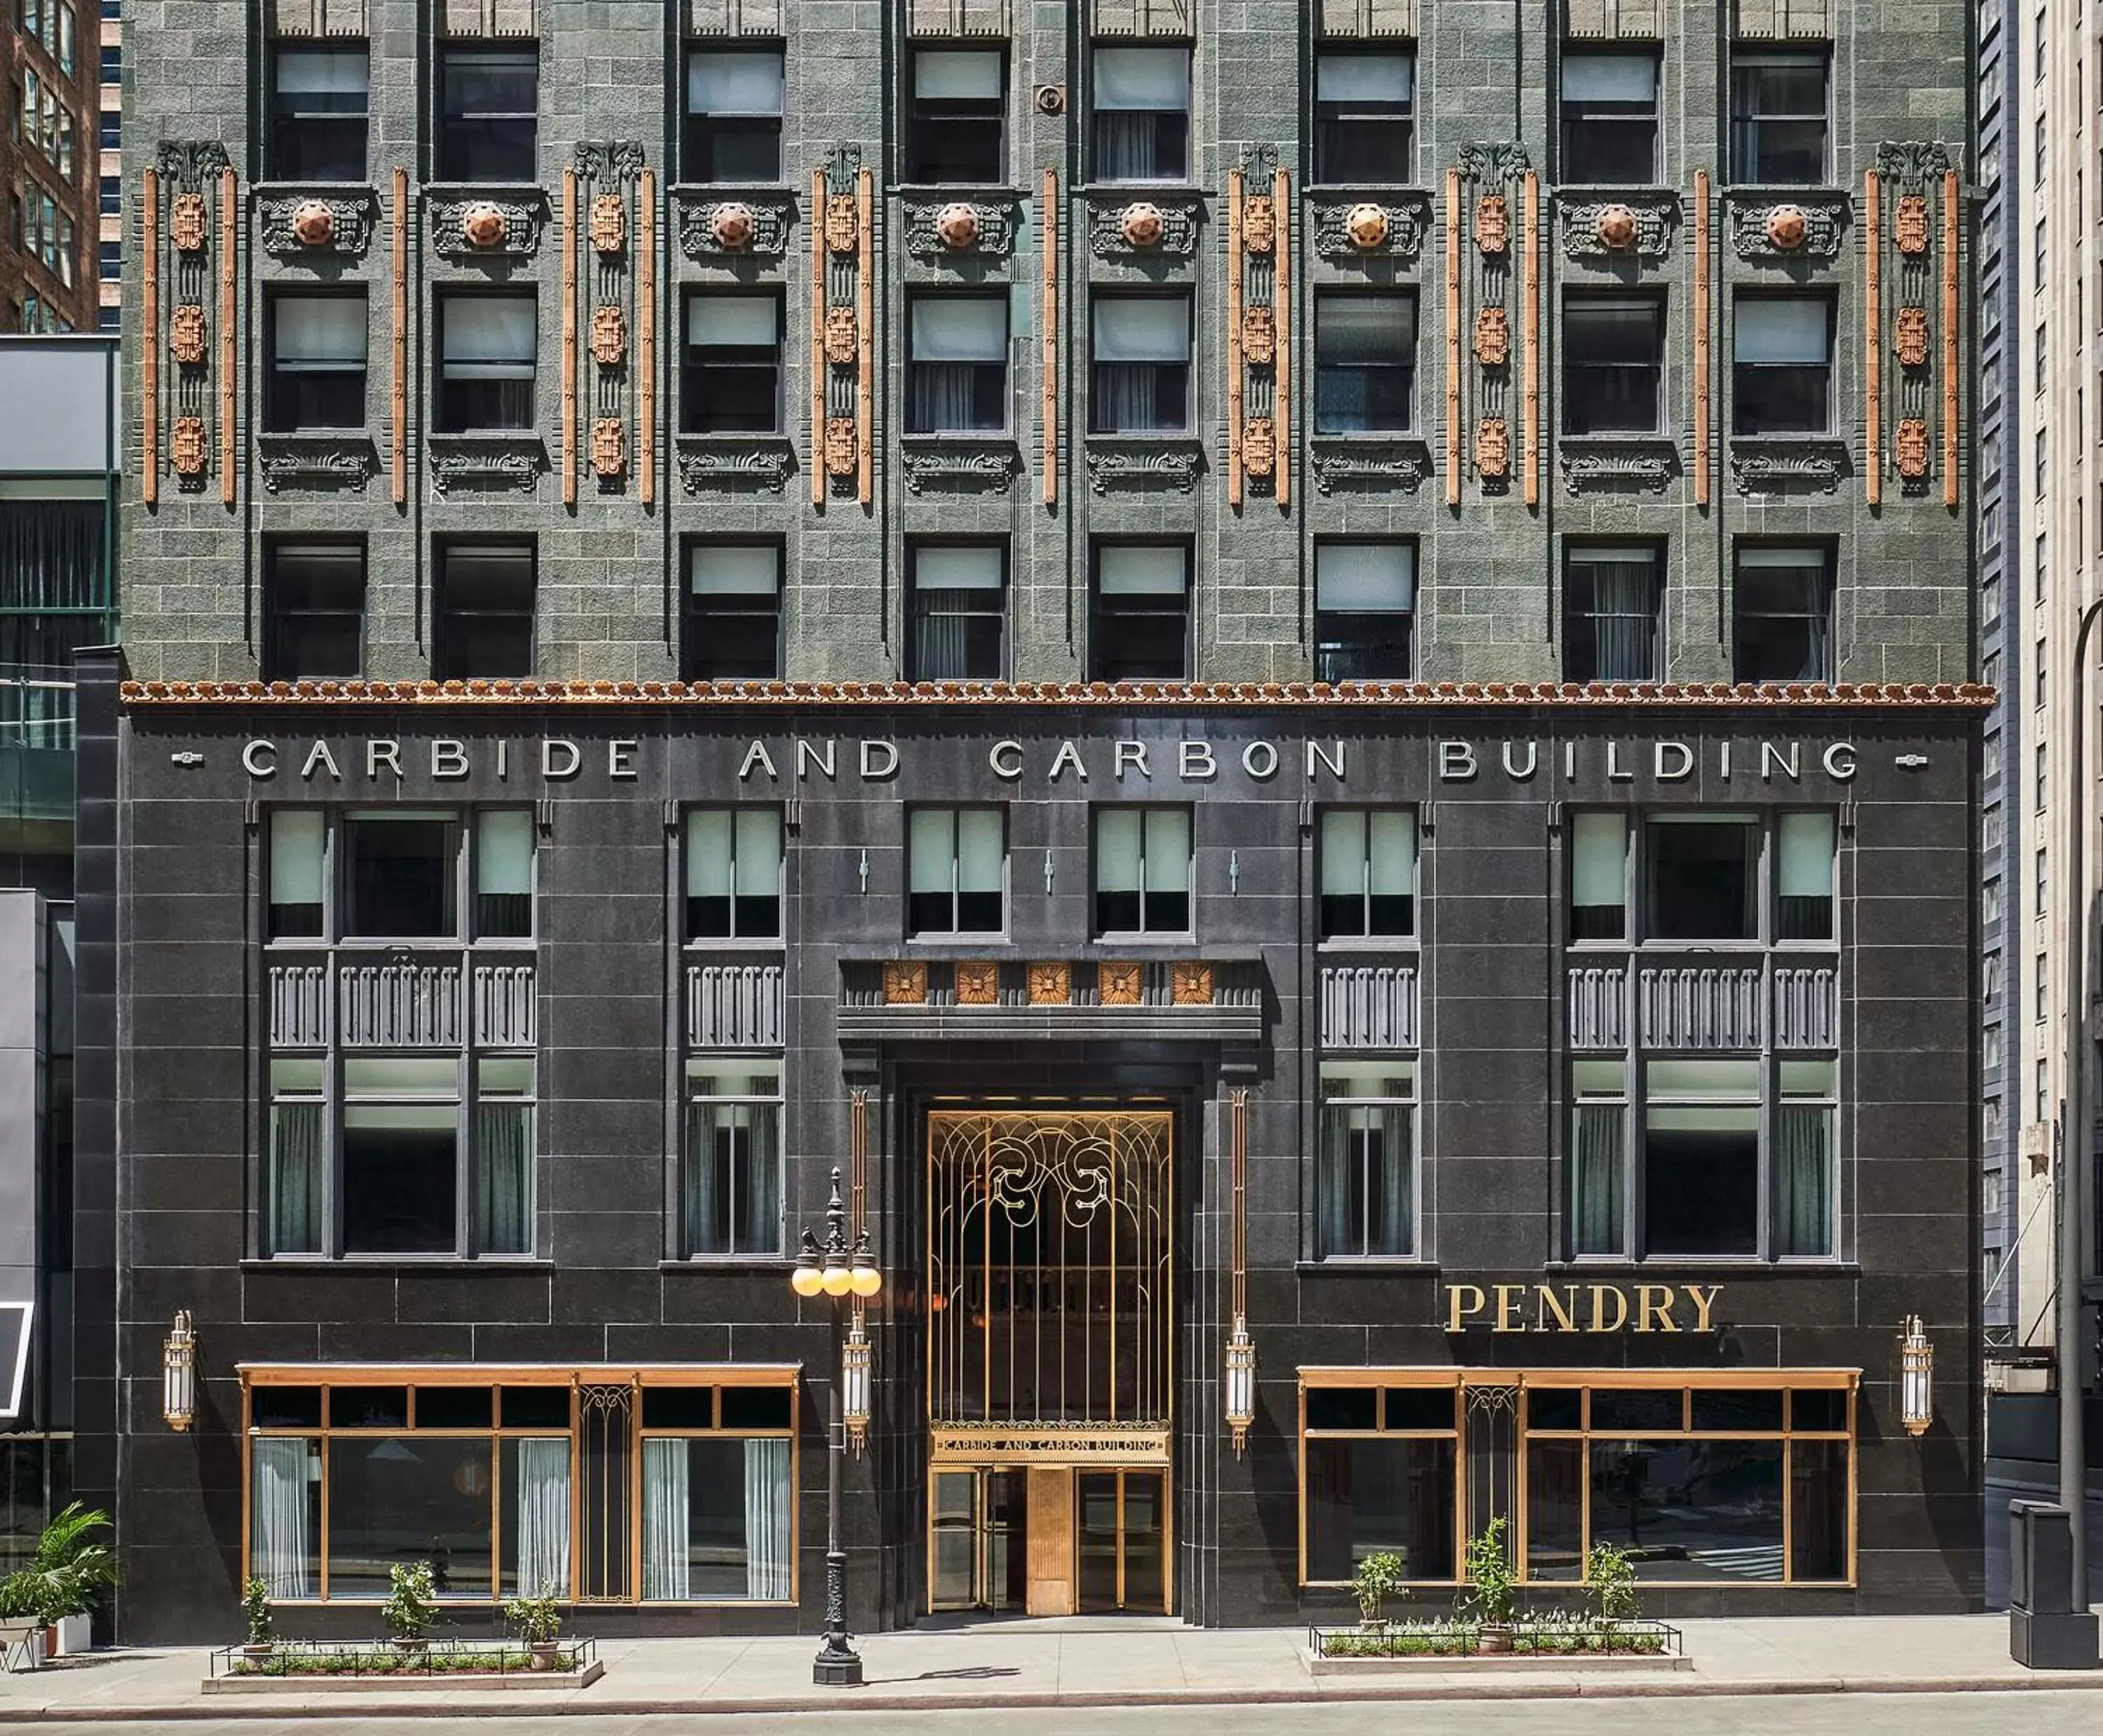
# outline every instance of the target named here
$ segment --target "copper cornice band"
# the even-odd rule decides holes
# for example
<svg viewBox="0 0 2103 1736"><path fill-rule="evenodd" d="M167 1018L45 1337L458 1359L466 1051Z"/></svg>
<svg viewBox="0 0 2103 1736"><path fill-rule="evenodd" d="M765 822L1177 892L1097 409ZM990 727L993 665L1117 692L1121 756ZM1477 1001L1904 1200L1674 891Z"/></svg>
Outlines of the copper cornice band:
<svg viewBox="0 0 2103 1736"><path fill-rule="evenodd" d="M822 510L826 496L827 474L825 447L827 361L824 342L826 294L825 272L826 247L825 236L827 183L822 167L811 171L807 220L811 244L811 268L809 322L809 397L810 444L809 460L811 505Z"/></svg>
<svg viewBox="0 0 2103 1736"><path fill-rule="evenodd" d="M1959 176L1954 169L1945 171L1942 186L1942 439L1943 505L1955 507L1959 501Z"/></svg>
<svg viewBox="0 0 2103 1736"><path fill-rule="evenodd" d="M1042 372L1042 501L1047 508L1056 505L1058 490L1058 368L1059 300L1058 296L1059 186L1056 170L1048 167L1043 171L1042 205L1043 244L1040 367Z"/></svg>
<svg viewBox="0 0 2103 1736"><path fill-rule="evenodd" d="M399 506L406 501L408 387L407 348L408 302L408 178L406 168L397 167L392 175L393 198L391 347L391 491L393 503Z"/></svg>
<svg viewBox="0 0 2103 1736"><path fill-rule="evenodd" d="M1865 483L1866 502L1873 506L1880 503L1882 468L1881 273L1883 246L1881 218L1881 185L1878 171L1870 168L1864 176L1865 231L1864 291L1865 328Z"/></svg>
<svg viewBox="0 0 2103 1736"><path fill-rule="evenodd" d="M858 234L857 317L858 336L856 415L858 503L865 508L872 505L874 474L874 171L865 165L857 175Z"/></svg>
<svg viewBox="0 0 2103 1736"><path fill-rule="evenodd" d="M576 439L577 407L577 300L576 222L578 203L577 174L574 168L564 171L562 189L562 269L561 283L562 347L560 361L562 498L565 506L574 507L577 498Z"/></svg>
<svg viewBox="0 0 2103 1736"><path fill-rule="evenodd" d="M1710 496L1710 178L1707 170L1700 170L1694 176L1693 344L1694 365L1694 501L1698 506L1706 506Z"/></svg>
<svg viewBox="0 0 2103 1736"><path fill-rule="evenodd" d="M1243 222L1243 171L1238 167L1229 171L1226 211L1228 229L1226 278L1226 447L1228 499L1230 508L1238 511L1243 503L1243 444L1244 422L1242 333L1243 314L1244 247Z"/></svg>
<svg viewBox="0 0 2103 1736"><path fill-rule="evenodd" d="M1460 176L1457 168L1448 168L1445 178L1446 228L1444 316L1446 343L1445 414L1445 496L1447 506L1457 508L1461 501L1461 345L1460 327L1461 246Z"/></svg>
<svg viewBox="0 0 2103 1736"><path fill-rule="evenodd" d="M141 397L141 498L149 507L157 503L159 455L159 354L161 341L159 308L160 270L159 248L160 204L157 171L149 167L141 172L142 317L140 343Z"/></svg>
<svg viewBox="0 0 2103 1736"><path fill-rule="evenodd" d="M1291 398L1292 327L1291 296L1293 238L1288 172L1281 167L1274 172L1273 191L1274 213L1274 314L1276 358L1274 368L1274 484L1276 503L1281 511L1290 510L1292 487Z"/></svg>
<svg viewBox="0 0 2103 1736"><path fill-rule="evenodd" d="M638 486L640 503L647 508L654 503L656 397L655 236L656 209L656 179L654 171L645 167L638 177L637 198L638 425L637 453Z"/></svg>
<svg viewBox="0 0 2103 1736"><path fill-rule="evenodd" d="M1540 403L1540 282L1541 259L1539 230L1539 179L1537 171L1529 170L1524 176L1526 256L1523 307L1523 501L1530 508L1538 505L1540 490L1539 460Z"/></svg>
<svg viewBox="0 0 2103 1736"><path fill-rule="evenodd" d="M731 706L1056 705L1108 709L1154 706L1314 705L1385 710L1545 706L1586 710L1657 710L1701 706L1727 710L1941 708L1983 712L1995 702L1997 689L1982 683L1256 683L753 682L697 683L479 679L469 681L124 682L120 697L129 706L357 704L423 706L559 702L580 705L632 705L638 701Z"/></svg>
<svg viewBox="0 0 2103 1736"><path fill-rule="evenodd" d="M229 167L221 171L220 193L220 264L219 308L219 443L221 505L231 508L235 501L238 461L236 447L238 333L236 312L238 224L237 180L234 171Z"/></svg>

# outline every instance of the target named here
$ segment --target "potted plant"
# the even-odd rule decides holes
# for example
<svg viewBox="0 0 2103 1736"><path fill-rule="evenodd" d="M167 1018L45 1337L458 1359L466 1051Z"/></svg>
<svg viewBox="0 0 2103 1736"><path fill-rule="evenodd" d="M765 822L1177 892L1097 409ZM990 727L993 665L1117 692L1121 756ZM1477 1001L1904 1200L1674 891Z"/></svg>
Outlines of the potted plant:
<svg viewBox="0 0 2103 1736"><path fill-rule="evenodd" d="M1514 1576L1505 1542L1507 1520L1500 1516L1491 1520L1482 1532L1469 1540L1465 1553L1466 1572L1474 1590L1464 1600L1464 1606L1479 1622L1478 1650L1483 1654L1503 1654L1513 1651L1516 1600Z"/></svg>
<svg viewBox="0 0 2103 1736"><path fill-rule="evenodd" d="M506 1620L514 1627L529 1650L529 1668L538 1672L553 1669L559 1659L560 1616L556 1599L545 1590L539 1594L517 1597L505 1603L503 1613Z"/></svg>
<svg viewBox="0 0 2103 1736"><path fill-rule="evenodd" d="M90 1645L90 1613L100 1591L117 1583L117 1573L110 1549L91 1533L110 1527L106 1513L84 1508L78 1502L69 1504L44 1527L30 1564L9 1578L0 1591L0 1609L37 1621L46 1631L47 1655L86 1651Z"/></svg>
<svg viewBox="0 0 2103 1736"><path fill-rule="evenodd" d="M0 1579L0 1668L5 1667L11 1655L20 1657L27 1668L37 1668L46 1654L46 1634L30 1574L24 1569Z"/></svg>
<svg viewBox="0 0 2103 1736"><path fill-rule="evenodd" d="M1384 1626L1384 1605L1388 1598L1403 1588L1405 1566L1401 1558L1394 1553L1377 1552L1363 1558L1358 1564L1351 1589L1359 1608L1361 1627L1369 1629Z"/></svg>
<svg viewBox="0 0 2103 1736"><path fill-rule="evenodd" d="M273 1651L272 1627L273 1621L268 1585L262 1578L251 1577L245 1583L241 1605L247 1627L247 1640L242 1649L244 1658L256 1662L268 1661Z"/></svg>
<svg viewBox="0 0 2103 1736"><path fill-rule="evenodd" d="M1594 1542L1586 1556L1585 1574L1597 1620L1603 1629L1635 1619L1639 1614L1634 1570L1625 1551L1609 1542Z"/></svg>
<svg viewBox="0 0 2103 1736"><path fill-rule="evenodd" d="M396 1564L389 1569L389 1594L381 1610L398 1652L411 1657L428 1652L428 1635L438 1614L434 1598L432 1569L429 1562Z"/></svg>

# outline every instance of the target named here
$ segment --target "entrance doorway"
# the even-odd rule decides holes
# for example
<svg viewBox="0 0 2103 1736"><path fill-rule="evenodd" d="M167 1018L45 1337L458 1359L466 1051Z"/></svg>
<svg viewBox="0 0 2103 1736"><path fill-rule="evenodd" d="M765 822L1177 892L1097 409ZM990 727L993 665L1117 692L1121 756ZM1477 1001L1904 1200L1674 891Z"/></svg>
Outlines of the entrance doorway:
<svg viewBox="0 0 2103 1736"><path fill-rule="evenodd" d="M1169 1614L1167 1477L1165 1469L1085 1470L1060 1466L1029 1465L935 1469L931 1499L930 1581L931 1610L1043 1616L1129 1613Z"/></svg>
<svg viewBox="0 0 2103 1736"><path fill-rule="evenodd" d="M1021 1613L1027 1604L1028 1533L1025 1472L1018 1467L937 1470L934 1474L931 1507L931 1604L932 1609Z"/></svg>
<svg viewBox="0 0 2103 1736"><path fill-rule="evenodd" d="M1078 1475L1078 1605L1081 1614L1121 1612L1167 1614L1166 1572L1166 1476L1160 1471L1086 1471Z"/></svg>

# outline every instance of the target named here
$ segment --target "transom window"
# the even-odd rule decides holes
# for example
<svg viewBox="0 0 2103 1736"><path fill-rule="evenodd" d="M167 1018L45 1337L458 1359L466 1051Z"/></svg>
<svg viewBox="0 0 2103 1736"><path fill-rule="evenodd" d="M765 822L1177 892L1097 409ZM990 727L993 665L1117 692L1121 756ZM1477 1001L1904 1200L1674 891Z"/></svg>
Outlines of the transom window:
<svg viewBox="0 0 2103 1736"><path fill-rule="evenodd" d="M757 806L696 808L687 816L684 927L688 941L723 939L778 939L782 933L781 910L785 863L781 813L778 807Z"/></svg>
<svg viewBox="0 0 2103 1736"><path fill-rule="evenodd" d="M1410 541L1369 542L1327 541L1317 543L1315 553L1315 677L1327 682L1407 679L1412 673L1416 546Z"/></svg>
<svg viewBox="0 0 2103 1736"><path fill-rule="evenodd" d="M1096 927L1103 934L1187 933L1192 931L1192 810L1185 807L1105 806L1096 810Z"/></svg>
<svg viewBox="0 0 2103 1736"><path fill-rule="evenodd" d="M682 679L688 680L774 679L780 671L780 584L783 551L780 543L710 541L690 544L687 554L687 579L682 605Z"/></svg>
<svg viewBox="0 0 2103 1736"><path fill-rule="evenodd" d="M1317 55L1315 84L1315 175L1320 181L1331 184L1406 184L1412 178L1415 123L1415 55L1407 52L1326 51Z"/></svg>
<svg viewBox="0 0 2103 1736"><path fill-rule="evenodd" d="M1005 816L998 808L918 808L909 812L908 837L908 924L913 934L998 933L1003 927L1003 906L1006 865Z"/></svg>
<svg viewBox="0 0 2103 1736"><path fill-rule="evenodd" d="M1643 185L1656 180L1659 64L1656 54L1565 47L1561 61L1561 147L1563 179L1567 183Z"/></svg>
<svg viewBox="0 0 2103 1736"><path fill-rule="evenodd" d="M781 139L785 91L785 59L781 48L731 50L708 46L691 50L687 60L686 116L682 142L684 176L689 182L771 185L782 179Z"/></svg>
<svg viewBox="0 0 2103 1736"><path fill-rule="evenodd" d="M1417 870L1416 816L1410 808L1327 808L1322 812L1319 837L1319 937L1324 940L1361 937L1403 937L1413 935Z"/></svg>
<svg viewBox="0 0 2103 1736"><path fill-rule="evenodd" d="M538 47L496 47L482 44L445 43L439 47L440 116L437 141L438 179L444 181L530 184L536 182Z"/></svg>
<svg viewBox="0 0 2103 1736"><path fill-rule="evenodd" d="M999 432L1007 425L1008 306L1005 293L996 295L921 295L912 299L908 330L907 432L912 434Z"/></svg>
<svg viewBox="0 0 2103 1736"><path fill-rule="evenodd" d="M686 1128L680 1183L682 1251L685 1257L741 1256L778 1257L782 1249L783 1222L780 1062L767 1057L689 1057L685 1066Z"/></svg>
<svg viewBox="0 0 2103 1736"><path fill-rule="evenodd" d="M273 52L265 131L267 146L266 178L286 181L362 183L367 179L369 59L366 44L325 47L278 46Z"/></svg>
<svg viewBox="0 0 2103 1736"><path fill-rule="evenodd" d="M1412 1058L1365 1062L1323 1062L1321 1066L1316 1174L1317 1257L1322 1259L1410 1257L1416 1250L1415 1174L1416 1062Z"/></svg>
<svg viewBox="0 0 2103 1736"><path fill-rule="evenodd" d="M1092 56L1094 178L1100 182L1182 182L1189 176L1191 84L1190 52L1188 48L1096 46Z"/></svg>
<svg viewBox="0 0 2103 1736"><path fill-rule="evenodd" d="M1004 127L1007 87L1005 56L994 49L921 47L912 51L912 97L906 132L905 179L918 185L997 184L1003 179L1005 167Z"/></svg>

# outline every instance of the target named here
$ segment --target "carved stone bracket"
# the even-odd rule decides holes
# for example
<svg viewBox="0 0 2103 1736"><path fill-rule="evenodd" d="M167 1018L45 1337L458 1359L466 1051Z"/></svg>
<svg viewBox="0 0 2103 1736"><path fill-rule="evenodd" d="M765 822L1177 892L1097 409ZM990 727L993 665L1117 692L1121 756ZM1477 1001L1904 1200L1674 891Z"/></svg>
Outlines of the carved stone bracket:
<svg viewBox="0 0 2103 1736"><path fill-rule="evenodd" d="M546 450L539 437L531 435L494 438L433 434L428 437L429 467L434 491L441 496L448 496L456 489L509 490L530 495L535 491L540 474L547 468Z"/></svg>
<svg viewBox="0 0 2103 1736"><path fill-rule="evenodd" d="M1757 194L1749 197L1741 190L1733 195L1731 208L1732 245L1737 257L1754 262L1775 264L1806 258L1831 259L1841 251L1852 216L1852 202L1847 197L1801 194L1794 190L1771 199Z"/></svg>
<svg viewBox="0 0 2103 1736"><path fill-rule="evenodd" d="M1663 492L1679 468L1678 449L1668 440L1620 440L1587 443L1564 440L1558 454L1564 485L1572 492Z"/></svg>
<svg viewBox="0 0 2103 1736"><path fill-rule="evenodd" d="M257 435L257 469L266 492L274 496L288 487L325 491L363 492L380 466L371 438L362 434L335 435L265 434Z"/></svg>
<svg viewBox="0 0 2103 1736"><path fill-rule="evenodd" d="M457 260L531 257L538 251L546 217L546 199L539 189L508 188L483 191L438 194L429 201L428 231L432 250L441 257Z"/></svg>
<svg viewBox="0 0 2103 1736"><path fill-rule="evenodd" d="M687 258L700 260L738 256L778 257L786 251L794 218L794 203L786 195L753 194L728 198L718 195L699 197L683 191L680 195L679 234L681 251Z"/></svg>
<svg viewBox="0 0 2103 1736"><path fill-rule="evenodd" d="M1802 492L1835 493L1849 466L1846 443L1836 440L1734 440L1729 458L1735 491L1743 496Z"/></svg>
<svg viewBox="0 0 2103 1736"><path fill-rule="evenodd" d="M1188 257L1195 251L1200 211L1195 198L1160 196L1142 202L1099 196L1090 200L1089 243L1092 254L1101 258Z"/></svg>
<svg viewBox="0 0 2103 1736"><path fill-rule="evenodd" d="M903 213L908 251L915 259L945 260L1008 256L1013 253L1017 225L1017 207L1011 198L998 196L967 202L916 199L905 201ZM971 220L967 225L957 208L960 204L968 210Z"/></svg>
<svg viewBox="0 0 2103 1736"><path fill-rule="evenodd" d="M1309 222L1315 251L1326 260L1346 260L1374 258L1413 260L1418 256L1430 221L1429 200L1420 195L1407 194L1376 200L1333 197L1309 199Z"/></svg>
<svg viewBox="0 0 2103 1736"><path fill-rule="evenodd" d="M1318 441L1314 443L1311 461L1317 493L1327 498L1340 490L1395 490L1413 493L1431 472L1429 448L1422 442Z"/></svg>
<svg viewBox="0 0 2103 1736"><path fill-rule="evenodd" d="M916 496L934 490L946 492L983 492L1006 496L1022 467L1019 454L1011 442L940 441L904 443L900 462L909 492Z"/></svg>
<svg viewBox="0 0 2103 1736"><path fill-rule="evenodd" d="M1679 200L1670 192L1652 191L1630 195L1622 201L1562 203L1558 208L1562 250L1567 258L1594 262L1629 259L1652 264L1669 256L1681 222Z"/></svg>
<svg viewBox="0 0 2103 1736"><path fill-rule="evenodd" d="M718 436L680 438L677 461L682 484L689 493L747 489L780 494L795 465L792 443L785 438L769 437L746 439Z"/></svg>
<svg viewBox="0 0 2103 1736"><path fill-rule="evenodd" d="M271 256L287 260L313 260L334 256L364 257L376 226L378 207L377 194L367 188L349 194L267 195L260 200L256 215L256 244Z"/></svg>
<svg viewBox="0 0 2103 1736"><path fill-rule="evenodd" d="M1092 491L1100 496L1115 490L1163 488L1186 493L1193 489L1201 466L1201 455L1197 441L1117 441L1091 438L1087 444L1086 467Z"/></svg>

